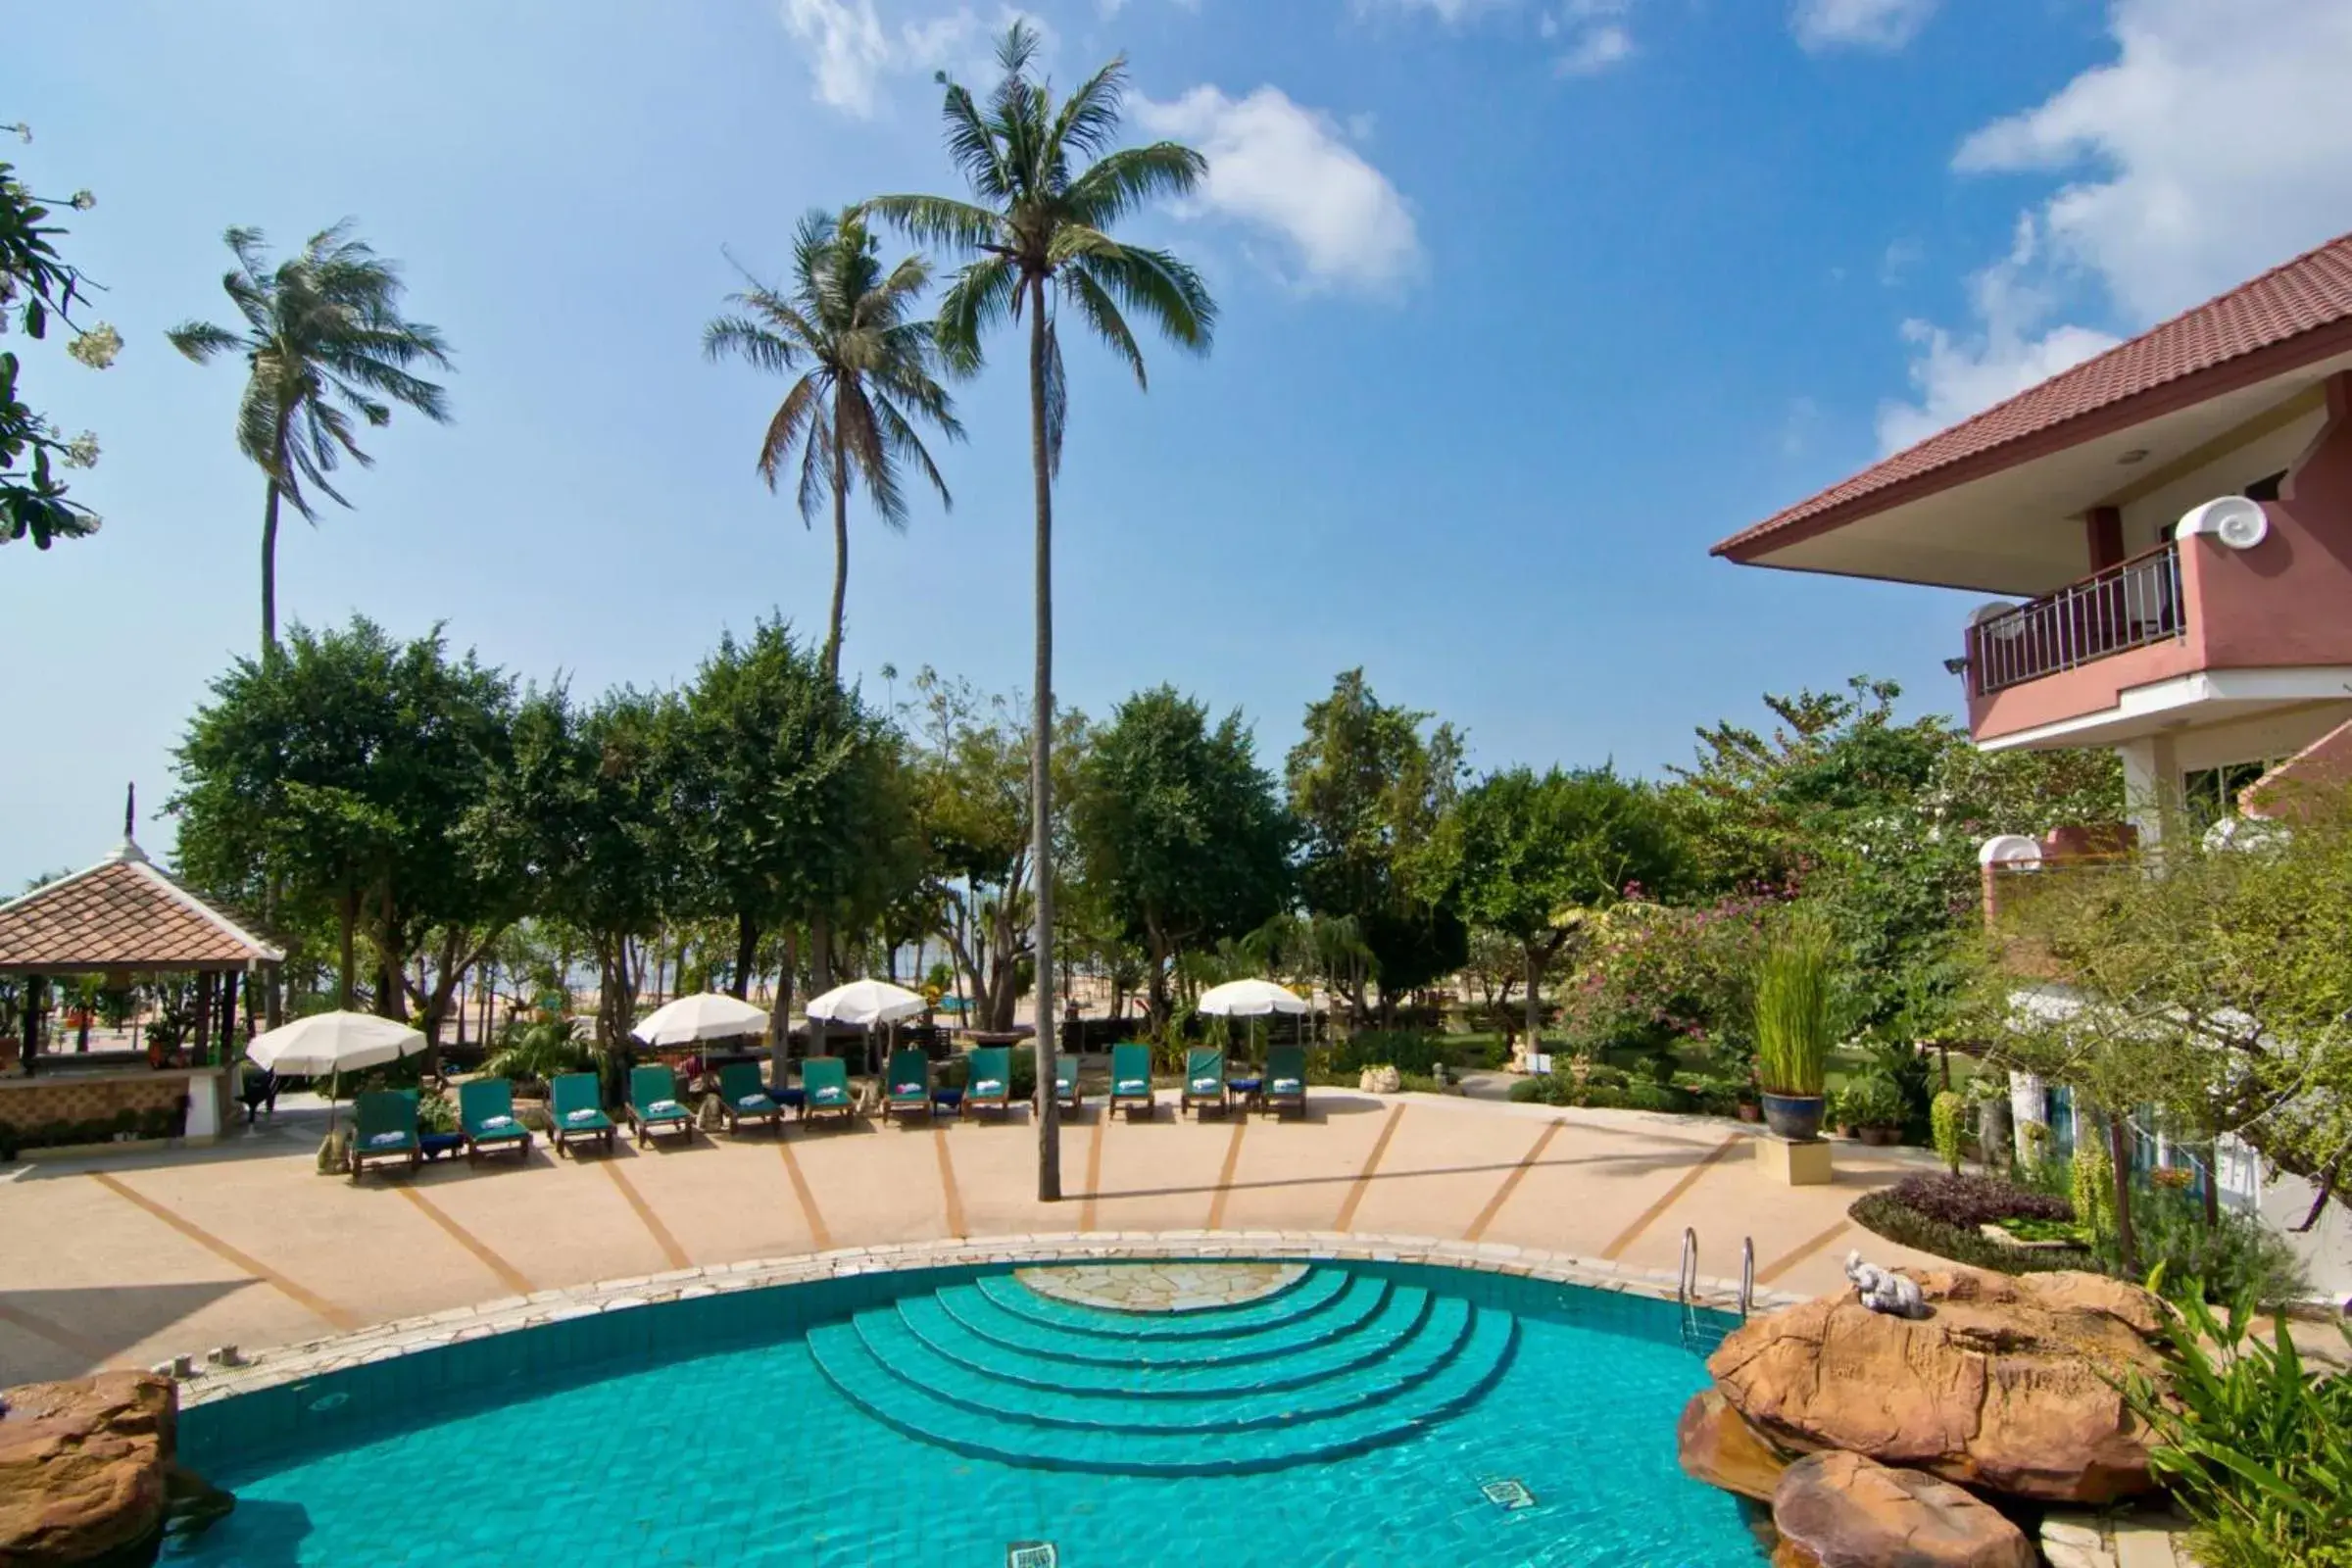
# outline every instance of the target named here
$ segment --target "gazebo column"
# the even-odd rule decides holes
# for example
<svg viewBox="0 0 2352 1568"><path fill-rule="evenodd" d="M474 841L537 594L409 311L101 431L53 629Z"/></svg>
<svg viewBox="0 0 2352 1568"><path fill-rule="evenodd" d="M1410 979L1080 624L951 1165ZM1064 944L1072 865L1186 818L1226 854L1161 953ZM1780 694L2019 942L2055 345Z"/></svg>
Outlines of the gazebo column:
<svg viewBox="0 0 2352 1568"><path fill-rule="evenodd" d="M187 1049L191 1063L198 1061L209 1048L213 1016L213 998L216 976L210 971L200 971L196 974L193 1026Z"/></svg>

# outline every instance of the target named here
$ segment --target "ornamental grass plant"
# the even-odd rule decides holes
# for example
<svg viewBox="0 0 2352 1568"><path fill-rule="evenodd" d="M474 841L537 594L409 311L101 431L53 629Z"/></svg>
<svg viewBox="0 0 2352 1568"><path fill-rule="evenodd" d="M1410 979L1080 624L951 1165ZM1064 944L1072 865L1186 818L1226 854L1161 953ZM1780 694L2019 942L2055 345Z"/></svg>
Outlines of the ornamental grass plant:
<svg viewBox="0 0 2352 1568"><path fill-rule="evenodd" d="M1826 923L1810 913L1798 913L1784 921L1771 937L1756 966L1753 1012L1759 1083L1767 1094L1791 1097L1821 1097L1836 1029L1833 1020L1837 976L1837 946Z"/></svg>

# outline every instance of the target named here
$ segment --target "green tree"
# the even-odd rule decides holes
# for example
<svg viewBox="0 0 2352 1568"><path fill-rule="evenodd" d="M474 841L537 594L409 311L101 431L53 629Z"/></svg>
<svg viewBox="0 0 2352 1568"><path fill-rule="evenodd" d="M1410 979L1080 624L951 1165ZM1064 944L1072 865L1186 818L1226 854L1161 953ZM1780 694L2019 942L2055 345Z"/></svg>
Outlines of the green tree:
<svg viewBox="0 0 2352 1568"><path fill-rule="evenodd" d="M908 516L899 477L902 465L913 466L952 509L952 497L916 427L920 420L958 440L963 433L937 376L941 361L934 322L910 318L931 276L926 260L909 256L885 272L875 239L855 208L837 218L816 211L805 216L796 234L790 294L754 282L728 299L741 312L711 320L705 329L704 352L713 360L732 354L773 374L801 373L771 417L760 446L757 469L772 491L798 447L797 502L807 523L824 497L831 498L836 565L827 634L819 663L828 680L837 679L845 614L849 555L848 505L851 491L861 482L875 511L890 528L904 530Z"/></svg>
<svg viewBox="0 0 2352 1568"><path fill-rule="evenodd" d="M1354 935L1370 953L1384 1011L1392 1011L1396 998L1459 968L1468 958L1468 930L1452 901L1444 859L1432 852L1458 795L1463 767L1461 738L1448 723L1423 729L1432 714L1381 704L1358 668L1338 676L1331 696L1307 708L1303 737L1288 755L1286 773L1290 810L1300 826L1306 853L1300 882L1310 911L1354 922ZM1362 986L1341 991L1359 1015L1367 1004Z"/></svg>
<svg viewBox="0 0 2352 1568"><path fill-rule="evenodd" d="M1677 877L1681 846L1655 792L1604 768L1568 772L1521 767L1492 774L1462 796L1445 836L1460 909L1473 928L1495 932L1516 943L1523 965L1525 1023L1530 1051L1540 1044L1543 976L1583 926L1583 915L1613 906L1628 895L1659 898Z"/></svg>
<svg viewBox="0 0 2352 1568"><path fill-rule="evenodd" d="M1115 241L1110 230L1154 198L1185 196L1196 188L1206 168L1198 152L1170 141L1114 150L1127 75L1124 57L1106 63L1056 107L1049 87L1034 74L1040 36L1027 22L1016 22L999 43L1002 77L983 108L964 87L947 81L943 110L951 157L972 191L972 201L915 194L884 196L866 204L921 240L968 258L941 304L940 331L952 364L976 369L985 333L1027 313L1035 529L1035 661L1031 731L1036 916L1040 956L1054 956L1052 571L1052 491L1062 449L1067 398L1054 306L1067 307L1147 384L1144 358L1126 317L1136 313L1184 349L1207 351L1216 309L1199 274L1171 253ZM1039 1095L1039 1199L1057 1201L1060 1194L1057 1107L1050 1091ZM1054 1076L1054 963L1038 967L1039 1082L1050 1086Z"/></svg>
<svg viewBox="0 0 2352 1568"><path fill-rule="evenodd" d="M121 336L101 321L84 330L72 318L75 308L87 302L88 279L61 257L54 244L65 228L47 221L53 211L21 183L14 165L0 160L0 333L12 320L28 339L43 340L54 318L73 333L67 353L91 368L107 368L121 348ZM23 363L14 351L0 352L0 545L28 537L40 551L56 540L85 537L98 529L100 518L86 507L71 498L56 469L88 467L97 458L97 442L89 432L66 439L23 399L20 382ZM84 189L62 204L80 212L95 206L92 195ZM30 141L28 126L2 126Z"/></svg>
<svg viewBox="0 0 2352 1568"><path fill-rule="evenodd" d="M1899 1044L1949 1036L1954 1006L1971 974L1980 902L1979 845L1991 834L2120 819L2124 806L2119 765L2110 752L1979 753L1962 730L1941 716L1896 717L1897 685L1857 676L1844 694L1808 692L1763 699L1778 722L1768 734L1726 722L1699 731L1699 753L1669 792L1690 848L1692 882L1719 895L1800 892L1829 918L1849 956L1856 1025Z"/></svg>
<svg viewBox="0 0 2352 1568"><path fill-rule="evenodd" d="M472 657L451 658L438 632L403 643L359 616L347 628L316 634L298 624L277 659L240 661L212 686L213 700L196 713L176 754L180 787L170 808L180 816L179 858L202 886L251 898L271 885L283 887L298 924L308 910L331 917L336 940L339 1004L352 1006L360 980L355 938L366 932L377 952L372 996L377 1010L403 1017L407 963L423 933L441 925L476 933L443 963L444 978L461 971L523 909L506 888L512 873L486 861L473 812L507 765L514 692L507 677ZM428 996L427 1015L437 1029L440 1014Z"/></svg>
<svg viewBox="0 0 2352 1568"><path fill-rule="evenodd" d="M1095 735L1071 813L1085 877L1148 956L1146 975L1153 1023L1163 1027L1170 1012L1169 976L1178 955L1251 933L1284 908L1289 891L1291 829L1271 776L1256 764L1252 739L1237 710L1211 728L1204 706L1163 686L1129 697Z"/></svg>
<svg viewBox="0 0 2352 1568"><path fill-rule="evenodd" d="M243 354L249 369L236 419L236 445L265 473L267 482L262 551L262 646L265 654L276 647L275 558L281 500L315 523L314 492L348 508L349 503L329 478L346 457L366 467L373 461L360 446L352 415L373 428L388 424L397 403L438 423L449 419L444 388L415 373L416 367L449 368L449 349L436 328L402 317L399 268L352 236L348 220L312 237L300 254L270 270L260 229L232 226L223 237L237 262L221 283L245 324L242 332L202 321L187 321L168 334L174 347L199 365L228 351Z"/></svg>

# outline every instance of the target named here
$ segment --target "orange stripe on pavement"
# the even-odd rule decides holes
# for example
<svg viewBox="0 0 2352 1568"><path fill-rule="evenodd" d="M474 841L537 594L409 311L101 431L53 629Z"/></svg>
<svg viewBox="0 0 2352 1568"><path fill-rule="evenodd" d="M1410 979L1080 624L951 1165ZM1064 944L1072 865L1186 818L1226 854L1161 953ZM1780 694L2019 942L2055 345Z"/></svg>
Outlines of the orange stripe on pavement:
<svg viewBox="0 0 2352 1568"><path fill-rule="evenodd" d="M1221 1227L1230 1188L1235 1176L1244 1137L1249 1125L1246 1112L1237 1115L1209 1208L1205 1228L1213 1231Z"/></svg>
<svg viewBox="0 0 2352 1568"><path fill-rule="evenodd" d="M1094 1124L1090 1140L1086 1178L1086 1191L1081 1212L1080 1231L1094 1231L1097 1227L1098 1198L1101 1185L1101 1172L1104 1131L1112 1117L1112 1111L1106 1103Z"/></svg>
<svg viewBox="0 0 2352 1568"><path fill-rule="evenodd" d="M1335 1222L1334 1229L1340 1232L1350 1231L1354 1216L1383 1158L1406 1106L1399 1103L1393 1107L1364 1164L1353 1181Z"/></svg>
<svg viewBox="0 0 2352 1568"><path fill-rule="evenodd" d="M1464 1241L1478 1242L1565 1123L1555 1119L1545 1127L1517 1164L1504 1178L1500 1185L1464 1233Z"/></svg>
<svg viewBox="0 0 2352 1568"><path fill-rule="evenodd" d="M137 1192L111 1174L91 1171L90 1178L251 1277L268 1283L306 1309L340 1330L355 1330L363 1325L359 1317L186 1219L160 1202Z"/></svg>
<svg viewBox="0 0 2352 1568"><path fill-rule="evenodd" d="M653 1238L673 1270L693 1267L691 1259L623 1171L618 1160L607 1158L597 1164L607 1172Z"/></svg>
<svg viewBox="0 0 2352 1568"><path fill-rule="evenodd" d="M830 1250L834 1244L811 1190L800 1166L791 1140L780 1134L778 1142L779 1152L791 1185L801 1207L811 1236L811 1250L818 1251Z"/></svg>
<svg viewBox="0 0 2352 1568"><path fill-rule="evenodd" d="M1852 1228L1850 1221L1842 1220L1760 1268L1754 1277L1758 1286L1769 1284L1792 1268L1823 1250Z"/></svg>
<svg viewBox="0 0 2352 1568"><path fill-rule="evenodd" d="M946 1128L934 1124L932 1132L942 1186L948 1236L961 1240L967 1234L963 1210L952 1160Z"/></svg>
<svg viewBox="0 0 2352 1568"><path fill-rule="evenodd" d="M1680 1200L1707 1170L1747 1140L1743 1135L1733 1134L1693 1165L1659 1199L1646 1208L1601 1251L1600 1258L1610 1261L1618 1260L1654 1222Z"/></svg>
<svg viewBox="0 0 2352 1568"><path fill-rule="evenodd" d="M536 1290L532 1282L500 1255L411 1186L402 1186L394 1189L482 1264L504 1285L510 1295L524 1296Z"/></svg>

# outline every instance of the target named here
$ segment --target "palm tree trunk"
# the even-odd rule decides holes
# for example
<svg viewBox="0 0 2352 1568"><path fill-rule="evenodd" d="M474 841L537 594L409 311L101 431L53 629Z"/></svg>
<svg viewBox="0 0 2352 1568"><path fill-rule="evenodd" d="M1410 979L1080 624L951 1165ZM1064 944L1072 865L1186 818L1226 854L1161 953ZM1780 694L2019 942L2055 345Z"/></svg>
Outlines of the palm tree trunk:
<svg viewBox="0 0 2352 1568"><path fill-rule="evenodd" d="M1048 440L1046 368L1049 344L1045 278L1031 279L1030 399L1032 406L1032 451L1035 497L1035 654L1032 751L1033 858L1037 926L1036 1119L1039 1132L1038 1200L1055 1202L1061 1198L1058 1116L1055 1077L1056 1021L1053 929L1053 867L1051 757L1053 712L1052 659L1052 473Z"/></svg>
<svg viewBox="0 0 2352 1568"><path fill-rule="evenodd" d="M274 555L279 521L280 491L273 476L268 483L262 549L261 599L262 624L262 651L265 659L276 651L275 631Z"/></svg>
<svg viewBox="0 0 2352 1568"><path fill-rule="evenodd" d="M1540 1034L1541 1018L1540 986L1541 962L1536 942L1528 941L1523 944L1527 992L1525 1000L1525 1047L1529 1070L1533 1070L1535 1057L1540 1052Z"/></svg>
<svg viewBox="0 0 2352 1568"><path fill-rule="evenodd" d="M836 415L833 423L833 519L836 559L827 638L822 651L821 665L827 684L838 684L839 652L844 633L849 549L847 514L847 481L846 439L839 416L839 397L836 393Z"/></svg>

